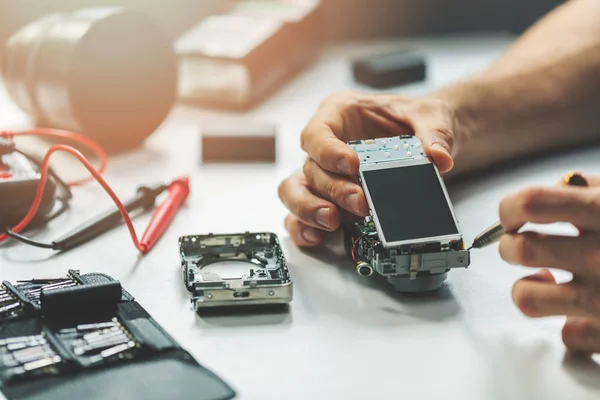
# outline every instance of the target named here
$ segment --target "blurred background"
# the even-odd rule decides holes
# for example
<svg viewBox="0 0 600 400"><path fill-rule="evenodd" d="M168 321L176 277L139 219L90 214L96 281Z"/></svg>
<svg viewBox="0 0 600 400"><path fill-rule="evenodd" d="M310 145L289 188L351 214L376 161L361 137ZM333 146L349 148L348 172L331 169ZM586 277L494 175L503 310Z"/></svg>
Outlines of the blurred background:
<svg viewBox="0 0 600 400"><path fill-rule="evenodd" d="M558 0L323 0L324 13L326 17L325 31L328 39L337 40L377 37L426 35L450 33L500 31L521 32L542 15L564 1ZM84 7L122 5L133 7L147 12L157 18L174 37L184 32L206 15L221 12L232 6L235 0L0 0L0 43L4 43L9 35L25 24L47 13L59 10L72 10Z"/></svg>
<svg viewBox="0 0 600 400"><path fill-rule="evenodd" d="M135 146L156 128L175 100L201 107L245 111L262 103L299 73L316 62L324 45L333 42L454 35L500 32L518 35L563 1L558 0L45 0L0 0L0 55L5 86L12 98L37 119L38 124L83 132L101 141L105 147L123 148L123 137L130 138L131 146ZM406 55L406 49L395 49L394 54L364 55L362 60L351 60L355 81L377 88L393 87L426 80L426 57ZM127 14L122 19L97 15L91 19L72 17L71 11L82 9L121 6L141 12L141 19ZM65 12L54 22L40 22L40 18L56 12ZM29 87L50 88L54 93L41 95L41 90L29 91ZM156 116L152 121L140 122L140 115ZM120 140L105 138L108 129ZM68 92L70 108L61 103ZM152 27L142 21L152 16ZM25 72L36 70L33 78ZM113 121L115 126L107 127L107 121ZM60 69L68 64L68 71Z"/></svg>

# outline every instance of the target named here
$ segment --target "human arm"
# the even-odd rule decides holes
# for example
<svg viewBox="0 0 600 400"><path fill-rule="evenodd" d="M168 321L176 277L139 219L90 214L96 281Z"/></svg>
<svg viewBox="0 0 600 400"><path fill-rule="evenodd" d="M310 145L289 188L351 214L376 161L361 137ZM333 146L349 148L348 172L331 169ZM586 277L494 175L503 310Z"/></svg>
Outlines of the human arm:
<svg viewBox="0 0 600 400"><path fill-rule="evenodd" d="M473 77L421 98L411 98L390 94L379 95L356 93L343 93L332 96L323 102L302 133L302 148L309 154L304 169L288 178L280 185L279 195L290 211L285 223L294 241L300 246L313 246L321 243L324 231L337 230L345 213L362 216L368 211L363 192L353 179L358 173L359 159L345 142L349 140L409 133L420 138L427 153L446 176L454 176L499 163L511 158L600 139L600 69L600 4L594 0L571 0L548 15L528 31L490 68Z"/></svg>
<svg viewBox="0 0 600 400"><path fill-rule="evenodd" d="M600 2L593 0L571 0L547 15L517 40L501 58L488 69L467 80L443 89L433 95L448 102L455 113L460 128L456 132L460 149L456 149L455 168L451 175L457 175L513 158L541 152L600 140L600 12Z"/></svg>

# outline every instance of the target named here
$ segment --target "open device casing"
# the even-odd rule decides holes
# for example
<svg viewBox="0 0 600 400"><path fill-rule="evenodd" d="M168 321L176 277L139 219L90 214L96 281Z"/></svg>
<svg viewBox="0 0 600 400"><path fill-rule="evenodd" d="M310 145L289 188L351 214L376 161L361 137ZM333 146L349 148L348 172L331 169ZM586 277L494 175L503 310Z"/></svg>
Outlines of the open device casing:
<svg viewBox="0 0 600 400"><path fill-rule="evenodd" d="M291 302L293 295L293 287L285 257L278 238L274 233L266 232L254 233L246 232L234 234L216 234L183 236L179 240L181 265L185 286L192 295L192 302L196 309L210 307L285 304ZM205 266L222 261L236 261L249 263L248 273L238 278L223 278L217 273L203 270Z"/></svg>

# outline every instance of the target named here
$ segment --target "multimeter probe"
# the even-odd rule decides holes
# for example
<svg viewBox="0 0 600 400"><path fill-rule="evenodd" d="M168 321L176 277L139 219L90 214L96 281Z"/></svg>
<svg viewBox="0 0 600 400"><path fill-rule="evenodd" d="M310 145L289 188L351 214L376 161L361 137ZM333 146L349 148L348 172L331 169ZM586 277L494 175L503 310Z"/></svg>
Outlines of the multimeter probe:
<svg viewBox="0 0 600 400"><path fill-rule="evenodd" d="M12 237L27 243L36 245L34 242L18 234L28 227L36 215L43 199L49 175L51 175L49 164L53 154L60 152L67 153L75 157L90 173L91 177L77 180L66 183L68 187L82 185L92 180L96 180L106 192L115 204L123 220L129 231L133 244L140 253L146 254L158 240L176 213L189 194L189 182L186 177L174 180L170 185L165 185L163 189L168 191L168 197L156 210L152 219L141 240L137 235L127 208L102 176L107 166L107 156L104 150L92 140L82 135L64 130L39 128L23 131L0 131L0 138L11 142L15 137L26 136L39 136L72 141L90 150L98 156L100 166L96 168L79 150L71 146L63 144L52 145L48 150L39 165L39 179L34 198L28 212L14 227L6 229L6 233L0 234L0 243L5 242ZM12 177L11 172L4 172L4 175L0 175L0 180L10 181L19 177ZM51 246L42 246L41 247L54 248Z"/></svg>

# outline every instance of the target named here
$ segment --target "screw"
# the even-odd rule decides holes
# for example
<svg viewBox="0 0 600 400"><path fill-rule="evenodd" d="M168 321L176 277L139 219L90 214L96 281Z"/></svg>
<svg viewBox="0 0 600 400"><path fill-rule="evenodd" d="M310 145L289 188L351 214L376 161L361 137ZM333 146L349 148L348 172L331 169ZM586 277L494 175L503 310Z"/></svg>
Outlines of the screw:
<svg viewBox="0 0 600 400"><path fill-rule="evenodd" d="M209 299L212 299L213 295L210 293L209 293L205 296Z"/></svg>
<svg viewBox="0 0 600 400"><path fill-rule="evenodd" d="M274 296L274 291L269 291L268 295L269 293L269 296Z"/></svg>

